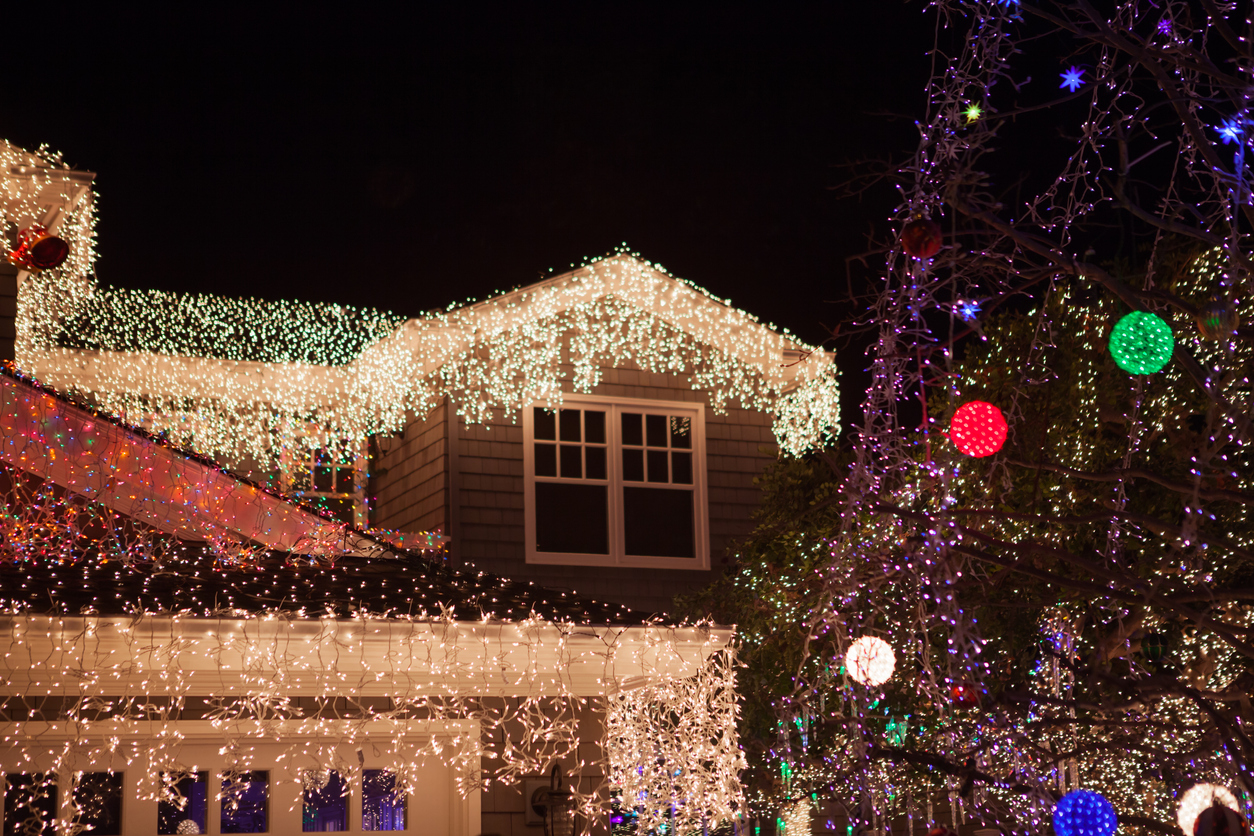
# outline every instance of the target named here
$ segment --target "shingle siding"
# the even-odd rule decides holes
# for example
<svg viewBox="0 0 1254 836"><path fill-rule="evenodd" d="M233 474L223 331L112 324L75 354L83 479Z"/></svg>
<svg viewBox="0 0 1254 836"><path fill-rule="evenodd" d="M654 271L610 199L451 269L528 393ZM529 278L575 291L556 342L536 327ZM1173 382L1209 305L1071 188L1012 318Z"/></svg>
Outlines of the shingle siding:
<svg viewBox="0 0 1254 836"><path fill-rule="evenodd" d="M602 380L592 393L597 396L642 398L706 404L705 417L711 571L526 564L524 546L523 469L523 432L521 424L502 419L486 425L467 425L458 420L454 456L444 457L445 409L438 409L425 421L410 423L403 440L380 459L388 471L378 481L377 524L388 528L451 527L453 559L487 571L630 606L648 612L667 612L674 595L706 585L722 567L728 545L751 532L759 493L753 481L777 455L770 415L732 405L723 415L714 414L702 392L694 391L684 377L625 369L603 369ZM448 508L432 499L451 484L433 470L450 457L459 464L454 478L458 520L452 527Z"/></svg>
<svg viewBox="0 0 1254 836"><path fill-rule="evenodd" d="M372 475L370 487L373 495L372 525L406 531L447 530L447 491L446 418L447 411L442 405L423 418L412 420L400 437L380 442L380 451L371 467Z"/></svg>

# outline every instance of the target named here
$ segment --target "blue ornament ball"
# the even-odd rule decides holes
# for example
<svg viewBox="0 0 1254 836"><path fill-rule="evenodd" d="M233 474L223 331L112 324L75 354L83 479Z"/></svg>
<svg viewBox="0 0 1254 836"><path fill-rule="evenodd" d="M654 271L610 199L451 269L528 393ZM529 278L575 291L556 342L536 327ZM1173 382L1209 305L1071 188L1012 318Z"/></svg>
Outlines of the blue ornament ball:
<svg viewBox="0 0 1254 836"><path fill-rule="evenodd" d="M1056 836L1113 836L1117 828L1117 816L1111 803L1100 793L1087 790L1074 790L1065 794L1056 805L1053 816L1053 824Z"/></svg>

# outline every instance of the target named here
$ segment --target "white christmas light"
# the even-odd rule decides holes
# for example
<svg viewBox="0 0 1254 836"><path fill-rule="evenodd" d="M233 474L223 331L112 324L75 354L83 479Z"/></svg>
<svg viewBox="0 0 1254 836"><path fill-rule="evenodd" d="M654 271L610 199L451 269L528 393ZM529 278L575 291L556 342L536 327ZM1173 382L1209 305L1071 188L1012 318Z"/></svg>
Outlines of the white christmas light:
<svg viewBox="0 0 1254 836"><path fill-rule="evenodd" d="M860 683L871 686L878 686L891 678L895 665L895 655L890 645L882 639L872 636L863 636L852 643L846 654L845 661L846 669L851 677Z"/></svg>

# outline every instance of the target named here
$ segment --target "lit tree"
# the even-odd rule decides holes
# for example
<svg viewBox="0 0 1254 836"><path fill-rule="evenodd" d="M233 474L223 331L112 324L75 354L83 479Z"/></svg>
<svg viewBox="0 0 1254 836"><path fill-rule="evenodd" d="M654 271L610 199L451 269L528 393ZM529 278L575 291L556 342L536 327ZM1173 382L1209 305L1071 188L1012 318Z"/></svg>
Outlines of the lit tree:
<svg viewBox="0 0 1254 836"><path fill-rule="evenodd" d="M937 2L938 44L919 150L903 170L897 236L863 322L879 335L870 351L871 382L846 465L824 478L818 461L785 463L770 477L767 518L743 550L738 571L693 604L743 624L749 690L744 716L762 810L780 810L796 829L819 795L865 825L977 822L1017 832L1038 832L1054 818L1059 797L1080 788L1107 796L1125 829L1176 834L1179 797L1197 782L1230 789L1224 800L1250 815L1254 666L1254 471L1251 467L1254 347L1236 323L1251 274L1249 237L1254 220L1246 155L1254 72L1248 4L1131 0L1100 10L1088 2ZM882 685L843 664L852 641L877 636L896 652L894 676Z"/></svg>

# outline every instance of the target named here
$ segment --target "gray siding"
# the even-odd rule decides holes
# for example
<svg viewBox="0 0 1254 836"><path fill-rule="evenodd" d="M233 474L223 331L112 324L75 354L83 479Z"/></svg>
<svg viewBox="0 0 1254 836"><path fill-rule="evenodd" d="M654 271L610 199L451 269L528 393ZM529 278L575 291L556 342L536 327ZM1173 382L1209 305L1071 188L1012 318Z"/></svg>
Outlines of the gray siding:
<svg viewBox="0 0 1254 836"><path fill-rule="evenodd" d="M372 463L370 493L374 497L371 517L372 525L403 531L430 531L438 529L448 533L448 505L449 483L447 468L447 408L442 405L423 418L412 420L400 437L379 441L380 453Z"/></svg>
<svg viewBox="0 0 1254 836"><path fill-rule="evenodd" d="M723 568L728 545L751 531L760 491L752 482L778 454L769 415L733 406L720 416L706 404L705 414L711 571L625 567L590 567L526 564L524 551L523 432L521 424L504 421L468 426L459 420L451 458L458 464L450 486L455 488L456 520L435 503L439 461L438 435L446 429L442 416L409 425L403 441L380 460L389 470L378 482L377 525L405 530L443 525L453 539L452 558L459 564L561 590L572 590L583 596L623 604L651 613L668 612L673 595L705 586ZM684 377L623 368L606 370L593 395L706 403L704 393L693 391Z"/></svg>

